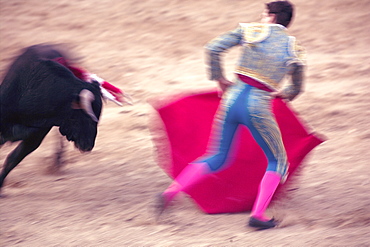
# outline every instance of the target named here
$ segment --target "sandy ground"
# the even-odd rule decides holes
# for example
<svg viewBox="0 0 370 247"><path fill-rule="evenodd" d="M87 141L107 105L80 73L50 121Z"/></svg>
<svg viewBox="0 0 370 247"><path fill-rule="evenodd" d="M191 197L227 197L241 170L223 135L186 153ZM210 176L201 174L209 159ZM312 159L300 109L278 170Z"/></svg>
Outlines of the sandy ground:
<svg viewBox="0 0 370 247"><path fill-rule="evenodd" d="M293 104L294 108L311 127L328 138L326 142L315 149L305 161L299 177L292 185L287 196L271 205L268 213L281 221L281 227L266 231L255 231L246 227L248 213L209 215L202 213L188 197L182 195L160 222L154 222L150 208L153 196L164 189L172 181L156 164L155 150L148 127L153 110L146 100L187 89L216 87L214 83L207 80L204 64L203 44L221 33L234 28L240 22L257 21L265 1L216 0L212 1L186 0L54 0L0 0L0 72L2 77L9 64L21 48L38 43L51 42L68 44L79 56L84 67L122 88L134 98L135 105L119 107L112 103L105 104L95 148L91 153L81 154L68 142L65 160L67 164L59 173L50 174L48 168L52 162L58 134L56 130L49 134L39 149L27 157L8 177L3 192L8 196L0 200L0 246L370 246L370 177L369 166L370 132L369 128L370 116L369 94L370 58L369 46L370 40L370 0L295 0L297 15L290 30L309 51L305 92ZM231 75L238 49L226 54L225 66ZM17 145L7 143L0 150L0 163L4 162L6 155Z"/></svg>

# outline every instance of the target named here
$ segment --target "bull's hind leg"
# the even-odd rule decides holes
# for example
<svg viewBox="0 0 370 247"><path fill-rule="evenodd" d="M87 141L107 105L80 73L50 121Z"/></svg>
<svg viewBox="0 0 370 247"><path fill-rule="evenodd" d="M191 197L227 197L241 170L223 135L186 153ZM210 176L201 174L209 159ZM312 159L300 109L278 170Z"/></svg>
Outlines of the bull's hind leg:
<svg viewBox="0 0 370 247"><path fill-rule="evenodd" d="M27 138L22 141L7 157L4 163L0 176L0 197L1 195L1 189L3 185L3 183L6 177L10 172L13 169L29 154L35 150L39 147L42 141L51 128L46 128L48 129L42 129L37 131L33 133Z"/></svg>

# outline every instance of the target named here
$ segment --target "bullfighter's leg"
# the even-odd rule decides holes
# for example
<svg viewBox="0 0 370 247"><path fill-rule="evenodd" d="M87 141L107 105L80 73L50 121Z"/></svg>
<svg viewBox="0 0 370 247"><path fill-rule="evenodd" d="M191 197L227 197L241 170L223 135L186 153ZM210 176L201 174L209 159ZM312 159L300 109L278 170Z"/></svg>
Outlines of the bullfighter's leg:
<svg viewBox="0 0 370 247"><path fill-rule="evenodd" d="M21 142L7 157L4 163L0 176L0 197L1 195L1 189L3 185L3 183L6 177L10 172L10 171L18 165L26 156L35 150L39 147L42 141L51 128L46 128L33 133L26 139Z"/></svg>

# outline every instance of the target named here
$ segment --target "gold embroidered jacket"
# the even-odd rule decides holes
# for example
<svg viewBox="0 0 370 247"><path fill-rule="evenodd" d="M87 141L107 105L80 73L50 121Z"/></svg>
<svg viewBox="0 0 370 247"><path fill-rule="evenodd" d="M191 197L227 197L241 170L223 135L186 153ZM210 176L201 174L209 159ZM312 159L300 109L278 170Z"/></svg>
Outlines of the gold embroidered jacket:
<svg viewBox="0 0 370 247"><path fill-rule="evenodd" d="M304 48L298 45L295 38L288 35L284 26L277 24L245 23L241 23L237 28L221 36L216 38L207 44L205 48L207 52L210 76L210 80L216 80L223 76L223 70L221 66L220 57L221 53L234 46L242 45L242 52L236 67L235 72L236 73L248 76L256 80L275 91L279 90L279 85L285 75L290 73L294 64L305 65L305 53ZM294 92L297 94L300 92Z"/></svg>

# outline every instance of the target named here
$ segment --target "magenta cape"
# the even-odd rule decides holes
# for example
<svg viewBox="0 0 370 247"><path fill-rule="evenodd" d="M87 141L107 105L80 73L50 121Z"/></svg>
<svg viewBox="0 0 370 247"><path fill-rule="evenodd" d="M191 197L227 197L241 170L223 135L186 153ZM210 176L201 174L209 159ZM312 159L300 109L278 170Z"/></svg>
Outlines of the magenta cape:
<svg viewBox="0 0 370 247"><path fill-rule="evenodd" d="M150 103L158 113L154 118L152 128L153 140L157 150L159 166L172 178L176 177L187 164L202 156L205 152L210 134L214 115L218 107L220 100L215 91L208 91L204 93L187 93L160 99L151 100ZM233 151L235 158L227 169L213 174L206 175L204 179L186 192L195 201L202 211L209 213L227 213L247 211L251 210L258 191L258 185L264 174L267 166L267 160L262 150L255 141L246 127L241 125L234 138ZM290 177L307 154L324 140L309 132L302 122L283 100L275 99L272 104L273 110L280 128L290 164L289 171ZM161 121L158 121L158 114Z"/></svg>

